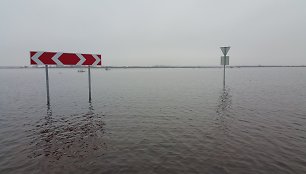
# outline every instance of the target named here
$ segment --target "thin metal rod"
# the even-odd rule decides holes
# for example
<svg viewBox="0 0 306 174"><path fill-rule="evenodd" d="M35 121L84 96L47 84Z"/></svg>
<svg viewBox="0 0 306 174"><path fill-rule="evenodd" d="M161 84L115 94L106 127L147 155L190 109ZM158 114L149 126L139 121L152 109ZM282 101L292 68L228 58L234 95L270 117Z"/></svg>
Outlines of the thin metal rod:
<svg viewBox="0 0 306 174"><path fill-rule="evenodd" d="M223 84L224 89L225 87L225 65L226 61L226 57L225 55L224 64L224 71Z"/></svg>
<svg viewBox="0 0 306 174"><path fill-rule="evenodd" d="M90 66L88 66L88 76L89 90L89 102L91 102L91 79Z"/></svg>
<svg viewBox="0 0 306 174"><path fill-rule="evenodd" d="M48 65L45 65L46 77L46 82L47 96L47 105L50 105L49 88L49 84L48 69Z"/></svg>

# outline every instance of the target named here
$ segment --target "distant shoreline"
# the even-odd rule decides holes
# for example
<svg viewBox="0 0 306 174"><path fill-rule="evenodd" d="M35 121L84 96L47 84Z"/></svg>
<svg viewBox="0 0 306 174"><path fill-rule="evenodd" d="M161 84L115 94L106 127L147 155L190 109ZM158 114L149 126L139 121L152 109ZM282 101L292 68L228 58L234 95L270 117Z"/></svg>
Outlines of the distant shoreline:
<svg viewBox="0 0 306 174"><path fill-rule="evenodd" d="M91 68L113 69L153 69L172 68L196 68L223 68L223 66L93 66ZM242 66L225 66L228 68L262 68L281 67L306 67L306 65L286 65L282 66L276 65L263 65L251 66L246 65ZM0 69L25 69L44 68L44 66L0 66ZM49 68L87 68L87 66L54 66L50 65Z"/></svg>

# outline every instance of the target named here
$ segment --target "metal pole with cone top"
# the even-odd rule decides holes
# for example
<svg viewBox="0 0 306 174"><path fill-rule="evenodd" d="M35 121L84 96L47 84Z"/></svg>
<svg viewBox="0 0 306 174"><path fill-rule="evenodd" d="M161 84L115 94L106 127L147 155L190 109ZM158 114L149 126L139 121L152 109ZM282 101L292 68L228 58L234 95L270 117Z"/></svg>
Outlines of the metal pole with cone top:
<svg viewBox="0 0 306 174"><path fill-rule="evenodd" d="M226 56L229 50L230 50L230 46L226 47L220 47L221 51L223 52L224 56L221 56L221 65L222 65L224 66L223 77L223 86L225 89L225 66L227 65L229 65L229 56Z"/></svg>

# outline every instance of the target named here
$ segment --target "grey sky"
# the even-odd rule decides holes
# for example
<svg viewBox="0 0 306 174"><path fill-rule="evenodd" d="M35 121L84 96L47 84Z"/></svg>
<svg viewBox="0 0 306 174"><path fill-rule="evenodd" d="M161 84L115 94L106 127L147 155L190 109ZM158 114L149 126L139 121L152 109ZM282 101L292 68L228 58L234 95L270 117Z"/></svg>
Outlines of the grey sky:
<svg viewBox="0 0 306 174"><path fill-rule="evenodd" d="M102 0L0 0L0 65L29 65L29 50L93 53L102 53L103 65L219 65L221 53L219 46L233 46L229 53L230 59L230 65L297 65L306 64L306 0L301 0Z"/></svg>

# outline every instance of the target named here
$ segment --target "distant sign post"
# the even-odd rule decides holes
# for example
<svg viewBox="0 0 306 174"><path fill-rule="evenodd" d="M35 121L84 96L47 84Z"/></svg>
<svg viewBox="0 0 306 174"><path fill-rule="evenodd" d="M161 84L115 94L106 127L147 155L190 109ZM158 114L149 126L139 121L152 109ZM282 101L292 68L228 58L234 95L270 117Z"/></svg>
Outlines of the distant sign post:
<svg viewBox="0 0 306 174"><path fill-rule="evenodd" d="M31 65L45 65L46 77L47 97L47 104L50 105L49 88L48 66L49 65L55 65L62 66L66 65L75 66L88 66L88 72L89 92L89 103L91 100L91 81L90 66L101 66L101 55L97 54L88 54L72 53L52 52L34 51L30 51L30 55Z"/></svg>
<svg viewBox="0 0 306 174"><path fill-rule="evenodd" d="M223 83L224 88L225 86L225 66L227 65L229 65L229 56L226 56L228 52L230 49L229 45L228 47L220 47L221 51L223 52L224 56L221 56L221 65L222 65L224 66L224 70Z"/></svg>

